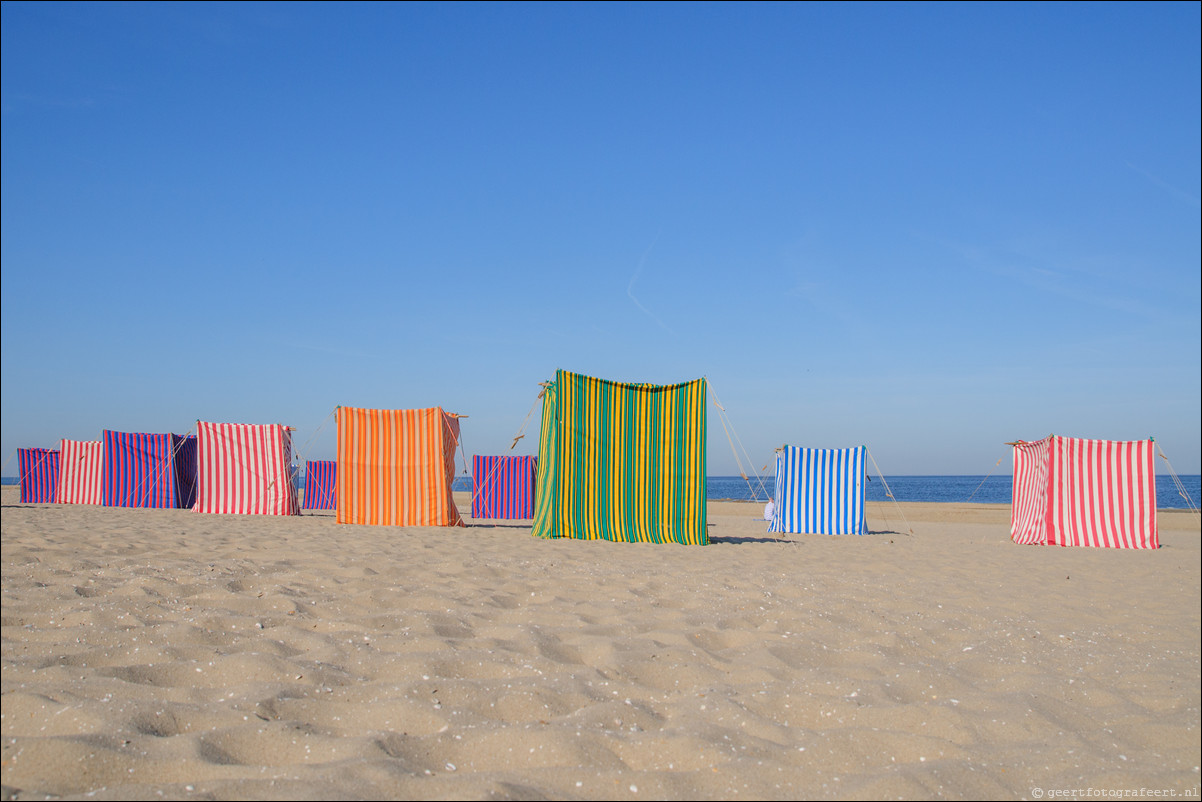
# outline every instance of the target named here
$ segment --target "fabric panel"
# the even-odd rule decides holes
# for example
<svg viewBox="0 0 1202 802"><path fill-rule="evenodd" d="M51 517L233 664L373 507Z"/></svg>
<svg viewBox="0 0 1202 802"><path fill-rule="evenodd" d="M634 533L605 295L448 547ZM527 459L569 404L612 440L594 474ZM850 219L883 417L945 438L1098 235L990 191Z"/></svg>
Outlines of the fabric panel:
<svg viewBox="0 0 1202 802"><path fill-rule="evenodd" d="M336 509L337 488L336 484L337 472L337 462L332 460L322 460L318 461L308 461L306 471L306 480L301 509L330 510Z"/></svg>
<svg viewBox="0 0 1202 802"><path fill-rule="evenodd" d="M56 497L57 503L68 504L89 504L98 505L102 503L102 488L104 447L102 441L83 441L63 439L60 443L60 470Z"/></svg>
<svg viewBox="0 0 1202 802"><path fill-rule="evenodd" d="M189 435L185 436L173 435L173 445L174 455L173 464L176 480L176 486L178 494L177 506L184 509L192 509L195 505L197 499L198 485L198 439L196 435Z"/></svg>
<svg viewBox="0 0 1202 802"><path fill-rule="evenodd" d="M706 436L706 379L666 386L614 382L560 370L544 397L543 429L540 438L534 534L540 537L707 544L705 468Z"/></svg>
<svg viewBox="0 0 1202 802"><path fill-rule="evenodd" d="M559 418L558 395L555 383L549 383L544 388L542 395L543 405L540 422L540 432L539 449L536 466L534 505L534 515L532 523L532 533L536 535L552 532L556 518L556 489L559 474L556 468L557 463L554 457L558 454L559 429L557 423Z"/></svg>
<svg viewBox="0 0 1202 802"><path fill-rule="evenodd" d="M438 407L412 410L388 410L340 407L337 413L338 446L337 485L337 519L339 523L406 526L464 526L453 499L454 453L459 437L459 420Z"/></svg>
<svg viewBox="0 0 1202 802"><path fill-rule="evenodd" d="M296 492L291 463L291 433L288 427L278 424L261 425L205 422L197 423L197 498L193 510L203 513L255 515L295 515L298 511Z"/></svg>
<svg viewBox="0 0 1202 802"><path fill-rule="evenodd" d="M773 520L769 527L770 532L840 535L845 534L862 535L867 531L865 505L866 450L864 446L840 449L823 449L786 446L777 457Z"/></svg>
<svg viewBox="0 0 1202 802"><path fill-rule="evenodd" d="M1054 437L1049 456L1050 493L1048 542L1061 545L1112 548L1158 548L1153 440L1115 441Z"/></svg>
<svg viewBox="0 0 1202 802"><path fill-rule="evenodd" d="M20 485L19 499L20 503L55 503L60 467L60 454L59 450L40 448L17 448Z"/></svg>
<svg viewBox="0 0 1202 802"><path fill-rule="evenodd" d="M1052 438L1048 437L1036 442L1020 442L1013 445L1013 478L1011 528L1012 542L1025 545L1046 544L1048 539L1048 456Z"/></svg>
<svg viewBox="0 0 1202 802"><path fill-rule="evenodd" d="M179 506L174 461L174 448L177 436L170 434L130 433L105 430L103 434L104 452L103 461L102 502L105 506L151 508L174 508Z"/></svg>
<svg viewBox="0 0 1202 802"><path fill-rule="evenodd" d="M527 519L533 516L534 482L537 458L532 456L489 456L475 455L473 462L473 517L480 519Z"/></svg>

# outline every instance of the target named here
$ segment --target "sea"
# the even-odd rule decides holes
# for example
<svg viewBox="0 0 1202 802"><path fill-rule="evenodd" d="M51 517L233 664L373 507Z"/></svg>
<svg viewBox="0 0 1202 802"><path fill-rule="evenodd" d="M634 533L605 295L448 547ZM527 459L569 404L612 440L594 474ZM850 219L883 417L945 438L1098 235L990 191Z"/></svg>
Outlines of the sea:
<svg viewBox="0 0 1202 802"><path fill-rule="evenodd" d="M913 476L871 477L865 488L865 498L869 501L887 501L891 492L893 501L908 502L1010 504L1012 499L1012 479L1011 475L995 476L978 475L974 476L955 475L951 476ZM707 480L707 499L712 500L736 500L765 502L774 489L774 476L743 478L739 476L709 476ZM1158 509L1198 509L1202 501L1202 475L1177 476L1192 503L1180 494L1172 476L1158 474L1156 484ZM457 477L453 489L471 492L472 477Z"/></svg>
<svg viewBox="0 0 1202 802"><path fill-rule="evenodd" d="M871 477L865 488L866 501L880 501L894 500L902 502L1010 504L1012 499L1012 476L953 475L949 476L915 476ZM774 480L772 476L744 478L737 476L709 476L707 480L707 499L712 500L733 500L765 502L773 490ZM1198 509L1202 504L1202 475L1179 475L1180 490L1172 475L1158 475L1156 483L1158 509ZM469 492L473 489L471 476L461 476L454 479L453 490ZM16 477L1 477L0 484L17 484Z"/></svg>

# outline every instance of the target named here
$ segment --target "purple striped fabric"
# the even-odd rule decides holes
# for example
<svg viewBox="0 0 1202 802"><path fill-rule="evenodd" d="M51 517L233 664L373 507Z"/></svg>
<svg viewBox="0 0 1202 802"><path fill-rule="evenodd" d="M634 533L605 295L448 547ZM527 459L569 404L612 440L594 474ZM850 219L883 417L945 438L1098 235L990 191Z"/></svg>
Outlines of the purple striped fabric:
<svg viewBox="0 0 1202 802"><path fill-rule="evenodd" d="M176 488L179 495L177 506L189 510L195 506L197 499L198 477L198 439L196 435L181 436L172 434L174 453L174 465Z"/></svg>
<svg viewBox="0 0 1202 802"><path fill-rule="evenodd" d="M301 509L337 510L337 462L332 460L308 461L306 472L306 481Z"/></svg>
<svg viewBox="0 0 1202 802"><path fill-rule="evenodd" d="M533 517L535 475L537 458L533 456L488 456L474 455L474 487L472 513L474 518L487 519L525 519Z"/></svg>
<svg viewBox="0 0 1202 802"><path fill-rule="evenodd" d="M55 503L60 467L60 451L42 448L17 448L20 482L20 503Z"/></svg>
<svg viewBox="0 0 1202 802"><path fill-rule="evenodd" d="M175 446L184 438L171 434L124 433L106 430L103 439L105 448L102 487L102 502L105 506L126 507L176 508L182 506L175 463ZM195 476L195 451L193 446L192 476Z"/></svg>

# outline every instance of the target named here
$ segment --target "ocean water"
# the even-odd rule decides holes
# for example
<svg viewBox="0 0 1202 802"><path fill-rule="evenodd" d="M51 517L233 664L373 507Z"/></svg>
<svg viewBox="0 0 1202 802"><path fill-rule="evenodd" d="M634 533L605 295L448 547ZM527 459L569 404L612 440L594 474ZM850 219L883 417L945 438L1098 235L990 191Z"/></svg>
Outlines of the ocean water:
<svg viewBox="0 0 1202 802"><path fill-rule="evenodd" d="M1012 480L1010 476L979 476L904 476L886 477L883 483L879 476L870 478L865 491L866 500L887 501L885 484L896 501L949 503L962 502L997 504L1011 504ZM753 478L749 481L737 476L712 476L707 478L707 495L710 500L749 500L764 501L773 490L774 480L772 476ZM1191 504L1180 493L1171 475L1157 475L1157 508L1162 509L1191 509ZM1202 475L1184 475L1178 477L1194 508L1202 507ZM472 479L467 475L454 479L453 490L468 492L472 491ZM7 485L17 484L17 477L3 477L0 483ZM298 478L298 485L303 487L303 482Z"/></svg>
<svg viewBox="0 0 1202 802"><path fill-rule="evenodd" d="M883 483L879 476L871 477L865 488L865 499L872 501L888 501L885 484L896 501L949 503L962 502L997 504L1010 504L1012 499L1012 476L905 476L885 477ZM752 477L750 482L738 476L709 476L707 480L707 495L710 500L752 500L765 501L774 488L774 476ZM1187 509L1191 506L1178 492L1172 476L1157 475L1157 507L1161 509ZM1202 475L1178 476L1197 509L1202 502ZM470 492L473 487L471 477L460 477L455 480L454 489Z"/></svg>
<svg viewBox="0 0 1202 802"><path fill-rule="evenodd" d="M1012 500L1012 477L1008 475L998 476L977 475L973 476L902 476L886 477L872 476L865 489L865 499L871 501L889 500L885 486L896 501L948 503L961 502L996 504L1010 504ZM708 499L764 500L764 494L755 478L751 483L756 493L751 492L745 479L737 477L708 477L707 482ZM1189 509L1192 505L1179 492L1172 476L1159 474L1156 479L1157 505L1158 509ZM1196 510L1202 503L1202 475L1186 475L1178 477ZM771 492L774 482L773 477L763 477L763 486Z"/></svg>

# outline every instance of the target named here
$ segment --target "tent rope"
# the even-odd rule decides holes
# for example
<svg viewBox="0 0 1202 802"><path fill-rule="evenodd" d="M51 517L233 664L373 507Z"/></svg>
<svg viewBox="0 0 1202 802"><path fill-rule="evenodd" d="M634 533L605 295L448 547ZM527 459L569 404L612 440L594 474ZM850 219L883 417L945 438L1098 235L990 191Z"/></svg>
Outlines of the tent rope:
<svg viewBox="0 0 1202 802"><path fill-rule="evenodd" d="M907 530L905 534L910 535L914 534L912 529L892 492L871 451L865 445L865 449L877 472L885 489L886 497L892 500Z"/></svg>
<svg viewBox="0 0 1202 802"><path fill-rule="evenodd" d="M1157 442L1156 447L1160 457L1164 461L1178 493L1182 498L1186 500L1188 507L1191 511L1196 521L1199 517L1199 509L1172 467L1166 455Z"/></svg>
<svg viewBox="0 0 1202 802"><path fill-rule="evenodd" d="M458 439L458 445L463 464L463 468L462 472L464 476L468 476L468 462L463 443L462 431Z"/></svg>
<svg viewBox="0 0 1202 802"><path fill-rule="evenodd" d="M307 466L308 458L308 449L313 441L321 432L327 424L332 416L340 409L340 406L335 406L313 433L295 453L298 470L300 462L304 461Z"/></svg>
<svg viewBox="0 0 1202 802"><path fill-rule="evenodd" d="M158 483L163 482L168 463L172 466L173 472L176 458L186 439L194 432L198 432L198 425L193 425L180 438L179 442L169 447L172 459L168 462L164 461L153 480ZM152 486L145 478L141 487L140 507L145 507L152 490ZM173 433L165 433L169 437L174 437ZM172 481L174 486L175 477L173 474Z"/></svg>
<svg viewBox="0 0 1202 802"><path fill-rule="evenodd" d="M756 475L759 490L763 492L766 499L769 495L763 481L763 477L756 473L752 467L754 464L734 429L733 424L729 422L725 407L720 403L711 385L707 379L707 384L715 407L720 411L718 417L728 440L740 475L747 483L753 501L760 501L759 495L748 476L748 470ZM735 447L735 441L737 441L746 459L747 468L745 470L743 461Z"/></svg>
<svg viewBox="0 0 1202 802"><path fill-rule="evenodd" d="M982 481L973 492L966 501L966 503L971 502L973 498L980 489L1005 458L1005 454L999 459L992 470L986 475Z"/></svg>
<svg viewBox="0 0 1202 802"><path fill-rule="evenodd" d="M443 426L447 433L455 435L456 443L459 449L464 464L463 473L467 475L467 460L463 445L462 428L457 435L450 429L448 417L452 417L456 419L468 417L469 416L444 412L443 421Z"/></svg>
<svg viewBox="0 0 1202 802"><path fill-rule="evenodd" d="M539 392L525 418L518 428L517 433L514 437L511 444L507 450L512 451L516 446L519 441L525 437L525 429L539 401L544 397L545 390ZM475 507L475 503L483 486L489 485L500 463L494 463L486 476L484 481L480 483L480 487L476 487L474 482L472 499L474 511Z"/></svg>

